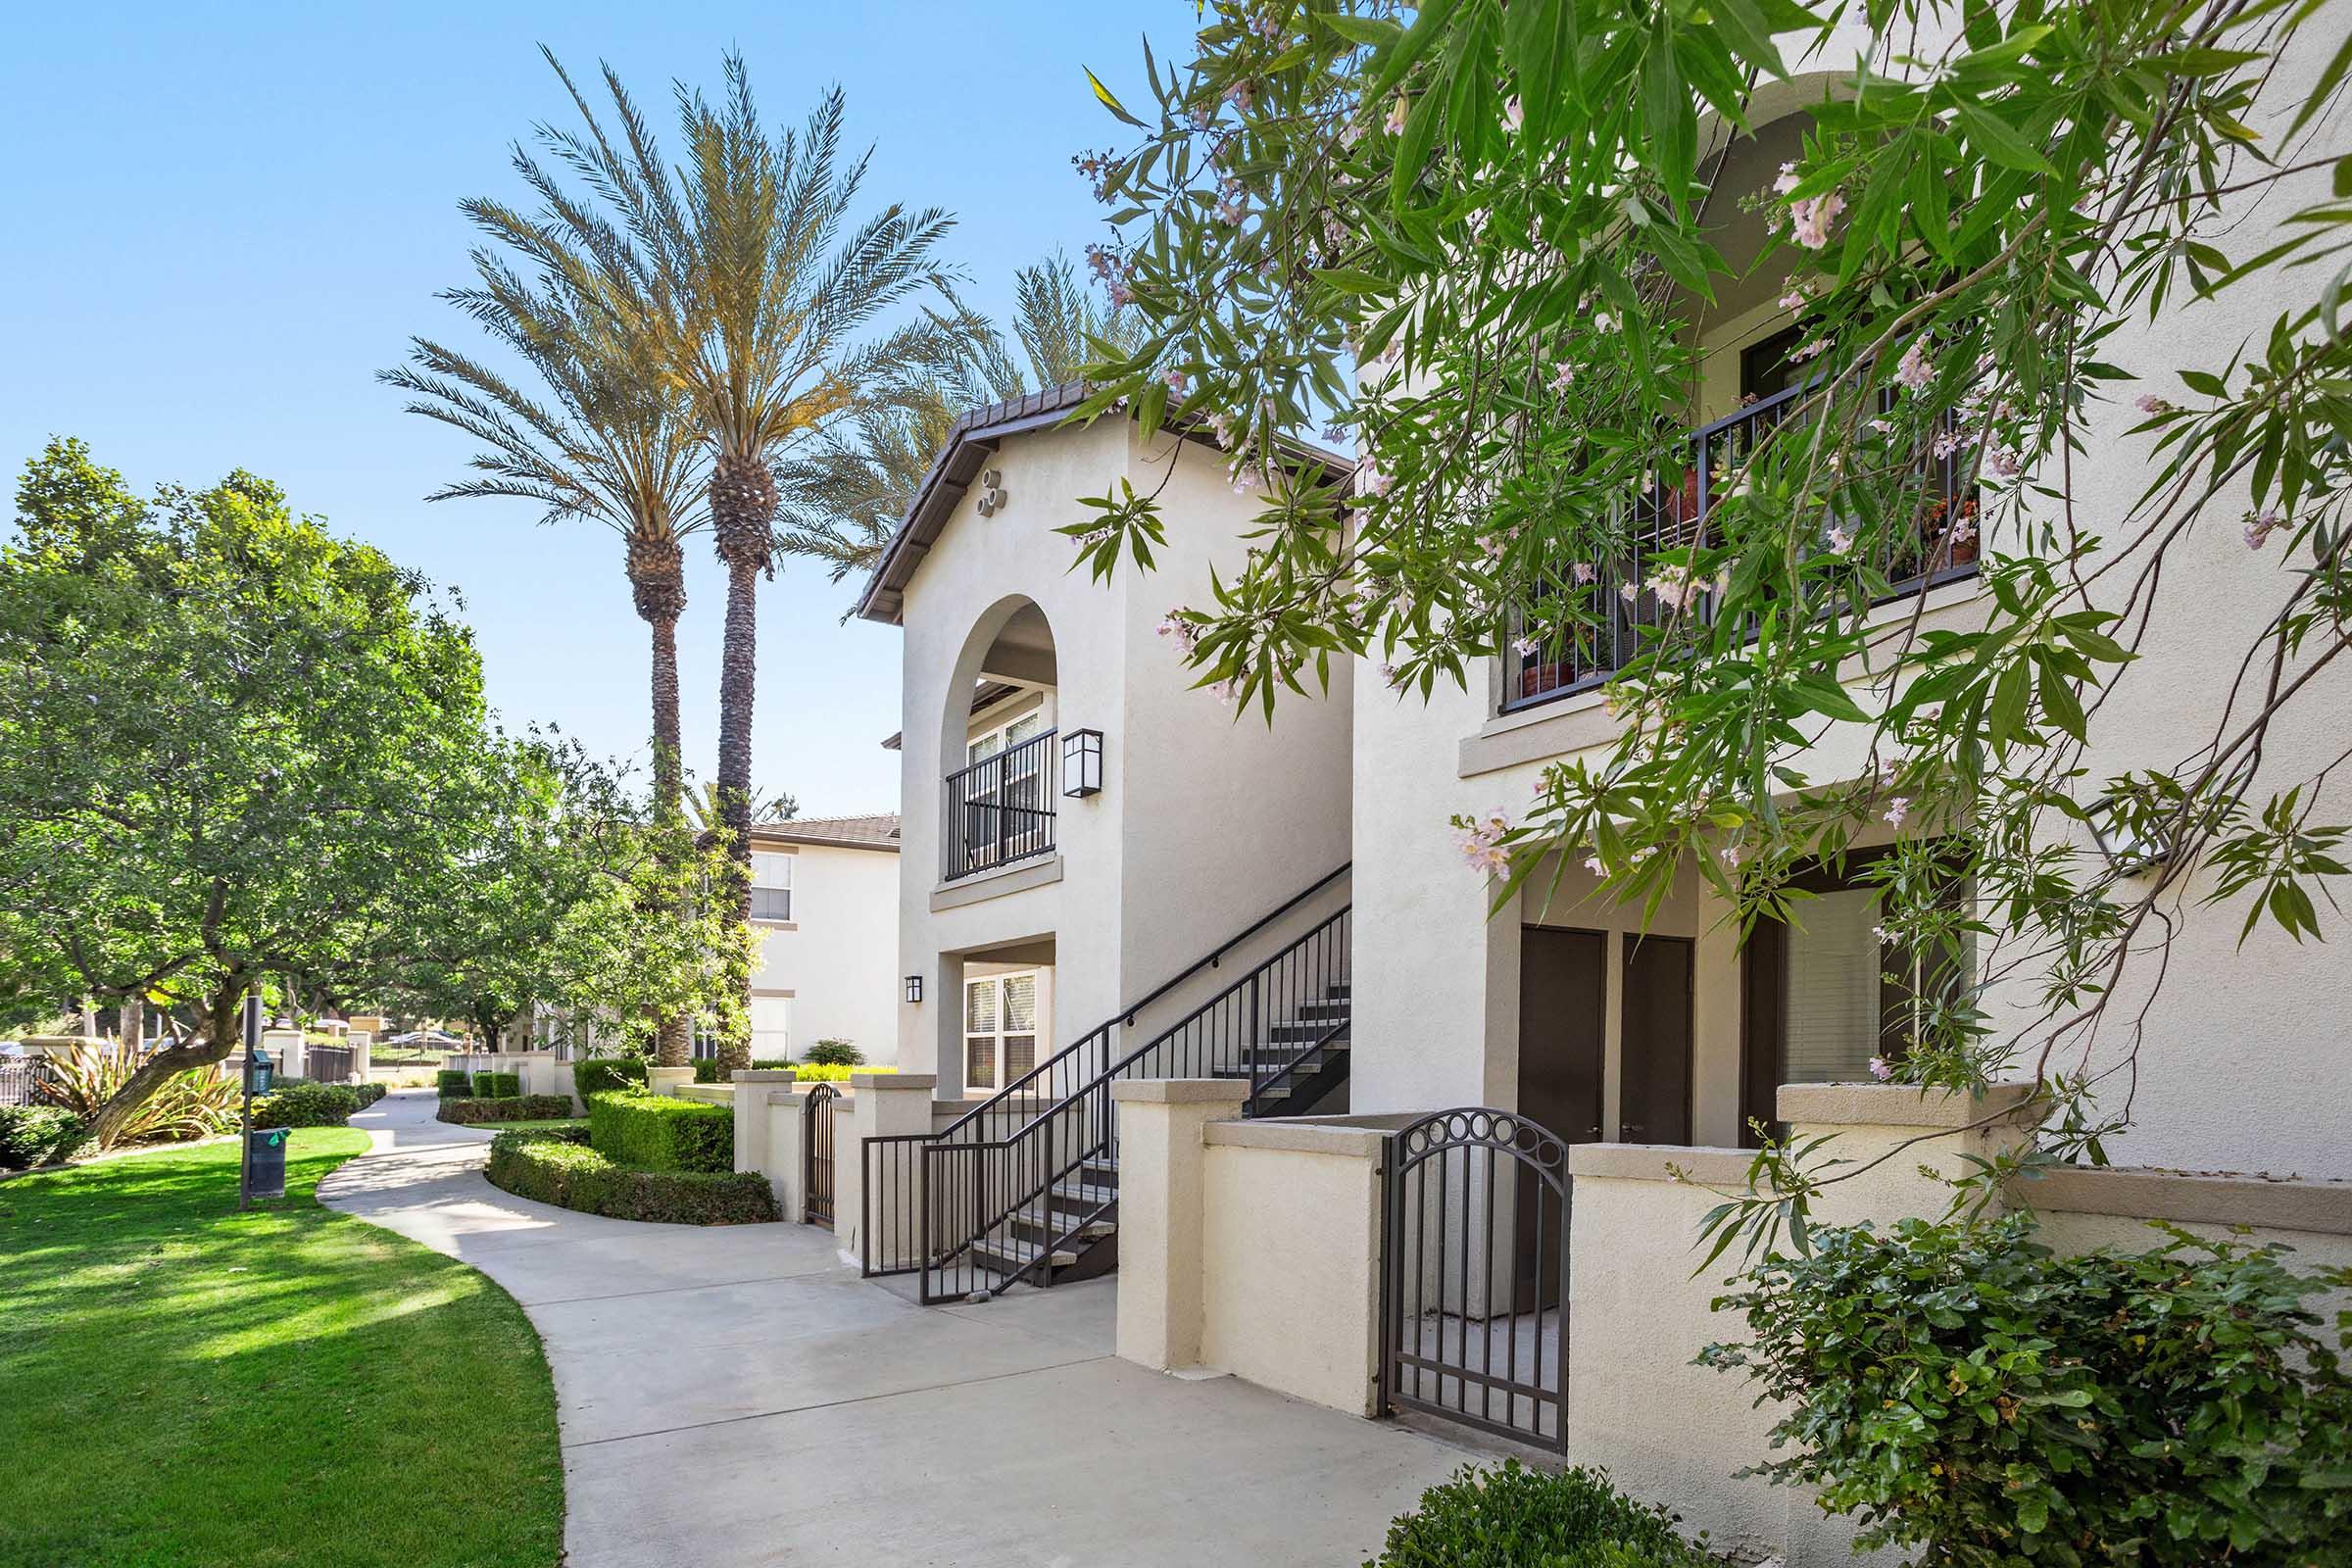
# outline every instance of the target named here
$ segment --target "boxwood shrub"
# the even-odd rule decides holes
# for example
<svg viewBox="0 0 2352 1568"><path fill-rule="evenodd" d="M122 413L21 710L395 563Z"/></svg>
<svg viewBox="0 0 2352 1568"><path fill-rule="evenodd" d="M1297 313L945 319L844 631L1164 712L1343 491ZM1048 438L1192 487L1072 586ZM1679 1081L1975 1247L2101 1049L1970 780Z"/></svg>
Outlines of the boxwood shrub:
<svg viewBox="0 0 2352 1568"><path fill-rule="evenodd" d="M79 1117L59 1106L0 1106L0 1168L22 1169L66 1159L82 1141L85 1126Z"/></svg>
<svg viewBox="0 0 2352 1568"><path fill-rule="evenodd" d="M437 1120L454 1125L469 1125L487 1122L564 1119L573 1116L572 1102L568 1096L520 1096L497 1099L471 1099L443 1102L437 1109Z"/></svg>
<svg viewBox="0 0 2352 1568"><path fill-rule="evenodd" d="M358 1097L363 1109L372 1105L382 1099L388 1092L387 1085L371 1082L351 1085Z"/></svg>
<svg viewBox="0 0 2352 1568"><path fill-rule="evenodd" d="M1364 1568L1713 1568L1718 1559L1675 1534L1675 1516L1628 1498L1609 1483L1606 1472L1576 1467L1555 1475L1525 1468L1514 1458L1495 1470L1470 1466L1424 1494L1416 1510L1393 1520L1381 1554Z"/></svg>
<svg viewBox="0 0 2352 1568"><path fill-rule="evenodd" d="M350 1086L298 1082L290 1083L253 1101L252 1125L262 1128L344 1125L362 1106L358 1092Z"/></svg>
<svg viewBox="0 0 2352 1568"><path fill-rule="evenodd" d="M730 1107L649 1094L617 1093L600 1094L588 1103L592 1144L600 1152L619 1163L656 1171L732 1173L734 1114Z"/></svg>
<svg viewBox="0 0 2352 1568"><path fill-rule="evenodd" d="M438 1094L444 1099L470 1098L473 1093L471 1075L462 1070L445 1069L436 1073Z"/></svg>
<svg viewBox="0 0 2352 1568"><path fill-rule="evenodd" d="M809 1064L823 1066L858 1066L864 1062L862 1052L850 1041L841 1039L826 1039L817 1041L807 1053L805 1057Z"/></svg>
<svg viewBox="0 0 2352 1568"><path fill-rule="evenodd" d="M514 1195L584 1212L624 1219L678 1224L730 1224L774 1221L778 1216L767 1181L760 1173L652 1171L617 1163L595 1149L543 1133L507 1131L494 1138L486 1172L492 1184Z"/></svg>
<svg viewBox="0 0 2352 1568"><path fill-rule="evenodd" d="M575 1090L584 1102L595 1095L646 1084L648 1062L640 1058L604 1057L577 1062L574 1071Z"/></svg>
<svg viewBox="0 0 2352 1568"><path fill-rule="evenodd" d="M521 1092L519 1074L508 1072L478 1071L472 1075L473 1094L477 1098L494 1099L517 1097Z"/></svg>

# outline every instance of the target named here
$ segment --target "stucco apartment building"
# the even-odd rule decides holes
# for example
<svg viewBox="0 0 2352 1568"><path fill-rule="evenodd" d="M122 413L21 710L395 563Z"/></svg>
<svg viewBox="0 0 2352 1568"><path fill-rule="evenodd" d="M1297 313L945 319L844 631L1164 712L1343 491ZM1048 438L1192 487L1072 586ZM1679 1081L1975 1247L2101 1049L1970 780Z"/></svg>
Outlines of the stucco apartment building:
<svg viewBox="0 0 2352 1568"><path fill-rule="evenodd" d="M758 824L752 829L753 920L761 937L760 963L752 983L752 1054L755 1059L798 1059L818 1040L849 1040L874 1063L896 1060L897 910L900 850L898 815L885 813Z"/></svg>

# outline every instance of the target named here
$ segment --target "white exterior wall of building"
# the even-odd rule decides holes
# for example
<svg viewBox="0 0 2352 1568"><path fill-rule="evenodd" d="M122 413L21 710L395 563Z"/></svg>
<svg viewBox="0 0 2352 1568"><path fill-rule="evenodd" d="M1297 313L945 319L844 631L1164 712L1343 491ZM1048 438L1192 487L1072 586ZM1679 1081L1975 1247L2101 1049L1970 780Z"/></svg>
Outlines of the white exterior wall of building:
<svg viewBox="0 0 2352 1568"><path fill-rule="evenodd" d="M753 994L790 997L790 1054L797 1060L819 1039L847 1039L863 1052L868 1061L885 1065L896 1061L899 984L897 913L900 855L888 850L771 843L755 838L755 851L792 857L792 921L758 923L763 939Z"/></svg>
<svg viewBox="0 0 2352 1568"><path fill-rule="evenodd" d="M1199 689L1156 628L1166 610L1204 593L1211 564L1230 565L1256 501L1234 492L1214 455L1188 443L1160 494L1168 544L1148 575L1126 565L1106 584L1071 568L1073 541L1054 530L1089 516L1076 498L1106 493L1127 477L1142 491L1160 484L1173 438L1141 444L1131 421L1108 417L1087 428L1048 428L1006 438L994 457L1007 504L992 516L978 516L971 494L959 503L904 590L903 857L898 914L905 972L923 975L924 1002L900 1006L901 1064L937 1061L942 1099L962 1094L960 1009L963 955L1015 957L1054 966L1054 1035L1040 1050L1056 1050L1348 856L1348 681L1341 675L1331 700L1284 704L1273 730ZM1086 800L1061 795L1058 742L1048 768L1056 822L1055 853L946 883L942 881L942 780L962 763L960 744L981 661L1005 621L1033 602L1052 630L1055 727L1103 732L1104 790Z"/></svg>
<svg viewBox="0 0 2352 1568"><path fill-rule="evenodd" d="M1614 734L1595 692L1497 716L1498 676L1423 700L1385 693L1367 665L1355 724L1355 977L1352 1105L1359 1114L1477 1102L1509 1106L1516 1097L1519 918L1540 918L1523 907L1489 918L1489 888L1461 862L1448 815L1500 808L1521 819L1544 761L1604 747ZM2333 943L2297 945L2267 925L2238 947L2244 902L2201 907L2213 877L2199 870L2167 905L2183 922L2161 993L2145 1013L2132 1130L2108 1149L2122 1162L2352 1177L2343 1085L2352 1075L2352 967ZM2092 718L2091 778L2132 768L2173 767L2215 735L2236 664L2283 595L2285 561L2247 555L2232 499L2213 504L2198 530L2173 547L2140 654ZM2174 368L2222 365L2234 345L2263 332L2295 292L2248 284L2212 303L2171 304L2161 324L2134 323L2102 346L2101 356L2146 376L2096 416L2072 475L2081 526L2114 539L2149 475L2150 437L2126 434L2141 417L2127 405L2142 390L2182 401ZM1657 931L1697 936L1693 1138L1721 1145L1737 1141L1740 987L1730 935L1696 894L1661 914ZM2352 706L2352 669L2339 665L2321 674L2266 748L2257 797L2312 775L2344 748ZM1996 1026L2023 1027L2035 1015L2032 971L1988 997ZM1857 773L1856 736L1838 734L1802 764L1821 782ZM2144 995L2127 986L2102 1031L2104 1061L2120 1060ZM2291 116L2321 63L2310 52L2282 61L2274 102ZM1577 908L1571 893L1543 922L1591 928L1639 926L1639 913ZM2262 214L2273 220L2328 193L2324 168L2267 198ZM1936 593L1934 620L1962 625L1975 613L1968 582ZM2338 778L2324 795L2316 821L2352 816L2352 787ZM1816 76L1772 89L1769 115L1822 91ZM2269 242L2259 220L2229 230L2231 255L2249 254ZM2322 146L2352 149L2352 131L2340 103ZM2108 583L2095 603L2120 610L2127 584ZM2141 986L2154 979L2155 956L2143 954L2133 964ZM2229 1064L2230 1093L2215 1095L2213 1068ZM1617 1073L1612 1050L1607 1094L1613 1117ZM1995 554L2016 544L1996 531L1987 542ZM1820 58L1853 58L1850 39Z"/></svg>

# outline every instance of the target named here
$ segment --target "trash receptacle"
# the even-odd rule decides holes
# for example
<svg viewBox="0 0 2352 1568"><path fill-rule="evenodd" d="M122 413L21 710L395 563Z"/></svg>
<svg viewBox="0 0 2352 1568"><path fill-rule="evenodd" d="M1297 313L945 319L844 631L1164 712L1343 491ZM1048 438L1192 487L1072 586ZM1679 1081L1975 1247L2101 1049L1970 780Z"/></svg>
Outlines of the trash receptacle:
<svg viewBox="0 0 2352 1568"><path fill-rule="evenodd" d="M247 1196L255 1199L283 1197L285 1192L286 1143L290 1129L270 1128L247 1130Z"/></svg>
<svg viewBox="0 0 2352 1568"><path fill-rule="evenodd" d="M268 1054L257 1050L247 1056L244 1068L246 1094L259 1096L269 1093L272 1086L274 1067Z"/></svg>

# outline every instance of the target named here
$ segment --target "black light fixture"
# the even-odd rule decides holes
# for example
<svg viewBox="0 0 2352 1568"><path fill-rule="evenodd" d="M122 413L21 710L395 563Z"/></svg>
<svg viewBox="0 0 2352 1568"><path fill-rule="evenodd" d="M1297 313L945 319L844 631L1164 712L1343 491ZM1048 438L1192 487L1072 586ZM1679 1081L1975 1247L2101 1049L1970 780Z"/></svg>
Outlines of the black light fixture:
<svg viewBox="0 0 2352 1568"><path fill-rule="evenodd" d="M905 999L906 1003L919 1004L922 1001L923 981L921 974L908 974L905 981Z"/></svg>
<svg viewBox="0 0 2352 1568"><path fill-rule="evenodd" d="M2162 839L2148 834L2124 817L2122 800L2110 795L2091 807L2084 815L2098 849L2118 876L2132 877L2153 870L2170 858L2171 849Z"/></svg>
<svg viewBox="0 0 2352 1568"><path fill-rule="evenodd" d="M1072 798L1086 798L1100 793L1102 787L1103 734L1097 729L1080 729L1065 733L1063 741L1063 795Z"/></svg>

